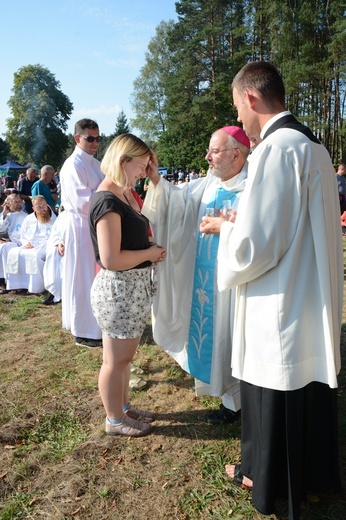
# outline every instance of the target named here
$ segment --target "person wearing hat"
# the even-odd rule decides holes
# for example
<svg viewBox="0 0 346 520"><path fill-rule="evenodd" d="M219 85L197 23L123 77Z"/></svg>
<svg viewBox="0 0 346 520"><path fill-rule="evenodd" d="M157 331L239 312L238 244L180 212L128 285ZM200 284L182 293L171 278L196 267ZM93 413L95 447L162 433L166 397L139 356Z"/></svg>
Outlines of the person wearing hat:
<svg viewBox="0 0 346 520"><path fill-rule="evenodd" d="M231 292L219 293L216 284L218 265L217 258L221 223L229 218L228 211L223 209L228 203L235 211L246 182L247 172L247 159L250 149L250 141L243 130L236 126L225 126L212 134L206 156L209 166L208 176L179 186L162 181L157 171L157 161L154 153L149 165L148 175L151 181L142 211L150 220L156 240L168 248L166 262L157 266L158 278L158 291L153 301L153 331L155 342L177 361L183 369L195 377L196 395L209 395L221 397L223 405L205 418L211 424L231 423L240 417L240 397L239 382L232 377L230 366L231 358ZM206 236L198 231L203 217L211 212L216 215L214 234Z"/></svg>

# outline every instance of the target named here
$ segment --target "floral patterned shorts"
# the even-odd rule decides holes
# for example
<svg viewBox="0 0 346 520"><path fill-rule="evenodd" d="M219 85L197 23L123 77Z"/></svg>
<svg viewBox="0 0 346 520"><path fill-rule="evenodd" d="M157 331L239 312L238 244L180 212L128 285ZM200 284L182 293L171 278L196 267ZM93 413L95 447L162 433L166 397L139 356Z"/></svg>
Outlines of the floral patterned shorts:
<svg viewBox="0 0 346 520"><path fill-rule="evenodd" d="M151 298L154 292L153 283L151 277L151 267L139 269L133 269L126 271L112 271L101 269L95 278L91 290L91 304L93 313L102 332L106 337L124 339L130 339L140 337L144 330L151 306Z"/></svg>

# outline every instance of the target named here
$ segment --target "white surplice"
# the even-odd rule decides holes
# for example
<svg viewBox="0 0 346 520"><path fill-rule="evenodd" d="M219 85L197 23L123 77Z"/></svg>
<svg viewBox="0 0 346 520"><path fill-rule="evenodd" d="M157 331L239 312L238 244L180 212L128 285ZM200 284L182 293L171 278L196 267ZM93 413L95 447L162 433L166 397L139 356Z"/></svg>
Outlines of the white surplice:
<svg viewBox="0 0 346 520"><path fill-rule="evenodd" d="M44 292L43 272L46 250L46 246L53 224L56 219L56 216L52 211L50 220L45 223L40 223L33 212L24 219L21 227L20 234L21 246L13 248L7 253L6 270L6 287L8 290L21 289L26 289L31 293L40 293ZM34 248L26 248L27 244L31 244Z"/></svg>
<svg viewBox="0 0 346 520"><path fill-rule="evenodd" d="M76 337L95 339L101 339L101 331L92 312L90 300L90 291L96 272L96 263L89 230L88 215L91 198L104 177L101 171L99 161L76 146L73 153L65 162L60 172L61 190L61 202L67 215L66 220L65 247L65 260L63 264L62 287L62 325Z"/></svg>
<svg viewBox="0 0 346 520"><path fill-rule="evenodd" d="M6 278L6 269L7 255L9 250L14 247L18 247L20 244L20 232L21 226L24 220L28 215L27 213L22 210L17 212L8 213L4 219L1 213L0 220L0 231L7 231L8 235L10 239L10 242L0 242L0 278Z"/></svg>
<svg viewBox="0 0 346 520"><path fill-rule="evenodd" d="M227 223L222 224L219 252L219 272L218 285L220 290L228 290L237 286L232 364L233 375L253 385L280 391L288 391L303 388L311 382L320 382L336 389L340 363L340 336L342 305L343 265L338 195L334 169L328 154L323 146L312 142L300 132L289 128L282 128L269 135L254 151L249 158L248 181L240 201L235 224Z"/></svg>

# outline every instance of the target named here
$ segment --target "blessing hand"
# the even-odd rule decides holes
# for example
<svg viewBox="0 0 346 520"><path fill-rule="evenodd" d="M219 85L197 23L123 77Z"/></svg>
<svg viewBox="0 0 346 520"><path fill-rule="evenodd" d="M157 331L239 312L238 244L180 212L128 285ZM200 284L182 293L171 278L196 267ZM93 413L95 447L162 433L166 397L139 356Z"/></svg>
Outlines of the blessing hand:
<svg viewBox="0 0 346 520"><path fill-rule="evenodd" d="M152 149L146 172L147 177L149 177L152 183L155 185L160 181L160 175L158 172L158 162L157 157L154 151Z"/></svg>

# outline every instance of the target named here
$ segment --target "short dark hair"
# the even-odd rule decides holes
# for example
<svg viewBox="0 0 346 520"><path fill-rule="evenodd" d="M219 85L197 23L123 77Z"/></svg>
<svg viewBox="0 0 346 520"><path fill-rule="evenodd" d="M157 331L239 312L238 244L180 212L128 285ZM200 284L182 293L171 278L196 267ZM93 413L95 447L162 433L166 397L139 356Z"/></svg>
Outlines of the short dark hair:
<svg viewBox="0 0 346 520"><path fill-rule="evenodd" d="M86 129L99 129L99 128L98 124L94 121L90 119L85 118L80 120L75 123L74 131L74 135L80 135Z"/></svg>
<svg viewBox="0 0 346 520"><path fill-rule="evenodd" d="M236 75L232 83L232 89L236 88L236 90L240 93L253 89L257 90L260 94L263 100L270 106L277 108L285 105L285 87L281 76L276 68L270 62L260 61L254 61L246 64Z"/></svg>

